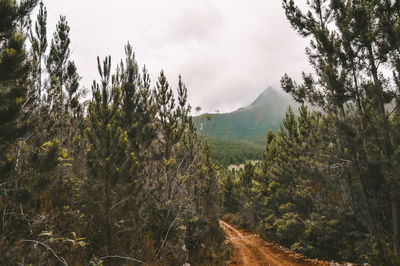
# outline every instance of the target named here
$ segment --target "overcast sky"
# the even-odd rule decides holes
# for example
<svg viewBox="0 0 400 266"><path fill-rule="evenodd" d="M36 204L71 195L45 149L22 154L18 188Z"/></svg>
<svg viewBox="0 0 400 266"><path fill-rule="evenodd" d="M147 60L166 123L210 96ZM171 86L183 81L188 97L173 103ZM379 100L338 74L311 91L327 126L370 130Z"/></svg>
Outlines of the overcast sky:
<svg viewBox="0 0 400 266"><path fill-rule="evenodd" d="M279 80L285 72L295 78L300 77L301 71L309 69L305 52L307 41L298 36L287 21L280 0L126 0L72 0L65 1L44 0L48 13L48 29L50 37L61 14L65 15L71 28L70 36L71 40L72 58L76 63L80 74L83 78L80 84L89 88L94 78L98 79L96 58L111 55L114 67L124 55L124 45L129 41L133 46L139 66L147 65L154 85L161 68L164 70L171 85L176 86L179 73L181 74L189 92L189 100L192 106L201 106L204 112L218 110L222 112L231 111L250 103L265 89L269 86L279 87Z"/></svg>

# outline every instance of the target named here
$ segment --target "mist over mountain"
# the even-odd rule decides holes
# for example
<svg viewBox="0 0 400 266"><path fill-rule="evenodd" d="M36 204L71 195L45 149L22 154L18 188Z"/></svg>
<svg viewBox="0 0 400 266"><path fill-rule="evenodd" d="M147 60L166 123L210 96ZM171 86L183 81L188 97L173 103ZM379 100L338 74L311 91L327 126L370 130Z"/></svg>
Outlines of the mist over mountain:
<svg viewBox="0 0 400 266"><path fill-rule="evenodd" d="M249 105L229 113L215 114L206 114L199 116L194 119L199 133L206 136L211 139L221 139L236 142L246 143L251 146L258 147L264 147L265 143L265 137L269 129L277 132L289 106L297 109L298 104L292 100L289 96L278 90L272 87L268 87Z"/></svg>

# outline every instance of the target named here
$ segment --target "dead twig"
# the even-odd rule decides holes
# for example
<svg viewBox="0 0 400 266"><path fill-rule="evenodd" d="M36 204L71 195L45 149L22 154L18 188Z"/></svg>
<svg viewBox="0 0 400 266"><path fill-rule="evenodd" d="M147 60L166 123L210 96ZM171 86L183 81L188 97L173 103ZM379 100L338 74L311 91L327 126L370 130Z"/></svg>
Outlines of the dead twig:
<svg viewBox="0 0 400 266"><path fill-rule="evenodd" d="M48 249L63 265L68 266L68 264L65 260L65 259L57 255L54 250L47 245L39 241L33 240L22 240L15 244L17 245L24 242L30 242L32 243L41 245Z"/></svg>
<svg viewBox="0 0 400 266"><path fill-rule="evenodd" d="M111 256L106 256L98 258L97 257L97 261L100 260L108 259L111 258L115 258L119 259L128 260L143 264L144 265L150 265L140 260L134 258L121 256L115 255L109 255ZM91 265L89 264L91 263L87 264L87 265Z"/></svg>

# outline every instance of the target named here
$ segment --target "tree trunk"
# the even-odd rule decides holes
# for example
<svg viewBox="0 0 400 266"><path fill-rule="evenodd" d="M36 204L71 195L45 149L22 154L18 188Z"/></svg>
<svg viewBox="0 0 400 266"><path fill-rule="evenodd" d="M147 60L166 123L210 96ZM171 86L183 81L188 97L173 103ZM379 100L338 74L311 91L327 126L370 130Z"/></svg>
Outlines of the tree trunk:
<svg viewBox="0 0 400 266"><path fill-rule="evenodd" d="M378 72L372 52L371 46L368 46L371 66L371 70L378 95L379 102L378 103L381 115L384 139L384 148L383 150L386 156L387 161L392 165L393 159L393 148L391 144L390 123L387 116L386 116L384 104L384 93L381 82L378 76ZM398 204L398 194L396 185L392 184L391 193L392 219L393 246L394 255L398 256L400 255L399 234ZM391 182L395 182L392 177Z"/></svg>
<svg viewBox="0 0 400 266"><path fill-rule="evenodd" d="M110 255L110 251L112 242L111 227L111 208L110 189L110 184L109 186L108 181L106 178L106 196L105 201L106 214L105 212L106 218L106 226L105 230L106 250L107 255Z"/></svg>
<svg viewBox="0 0 400 266"><path fill-rule="evenodd" d="M392 220L393 240L393 246L394 254L399 257L400 253L399 236L399 227L398 200L398 192L395 186L392 186L392 193L391 197L392 207Z"/></svg>

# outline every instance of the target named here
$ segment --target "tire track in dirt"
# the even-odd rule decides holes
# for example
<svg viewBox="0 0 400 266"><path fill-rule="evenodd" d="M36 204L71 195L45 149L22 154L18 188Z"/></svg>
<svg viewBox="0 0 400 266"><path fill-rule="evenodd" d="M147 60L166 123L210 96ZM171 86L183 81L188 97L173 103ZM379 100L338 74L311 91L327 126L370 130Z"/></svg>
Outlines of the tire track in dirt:
<svg viewBox="0 0 400 266"><path fill-rule="evenodd" d="M302 256L291 251L276 244L265 242L257 235L242 231L235 228L222 220L219 220L220 224L226 235L228 242L232 243L233 247L233 253L230 265L255 266L278 266L282 265L289 266L312 265L329 265L329 263L314 260L306 259Z"/></svg>

